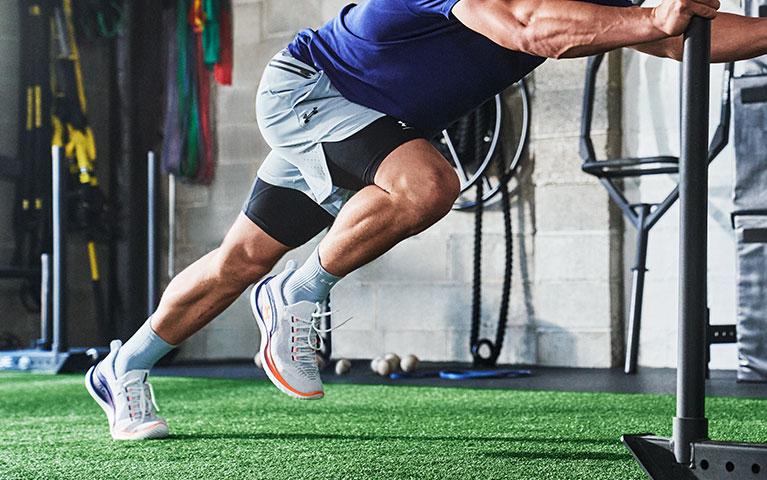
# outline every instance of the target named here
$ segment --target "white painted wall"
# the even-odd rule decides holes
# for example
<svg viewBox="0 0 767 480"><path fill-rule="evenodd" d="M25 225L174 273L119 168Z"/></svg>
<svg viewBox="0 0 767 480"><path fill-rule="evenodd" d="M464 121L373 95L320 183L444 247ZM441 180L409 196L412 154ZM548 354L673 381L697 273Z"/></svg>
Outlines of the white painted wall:
<svg viewBox="0 0 767 480"><path fill-rule="evenodd" d="M628 156L649 156L657 154L679 155L679 63L655 58L628 50L624 54L623 113L623 155ZM678 272L678 202L652 230L650 234L642 332L640 343L639 365L657 367L672 367L676 365L676 339ZM732 185L734 174L734 149L730 144L709 168L709 210L708 259L709 303L712 324L734 324L736 311L735 280L735 241L729 218L732 207ZM646 177L628 188L631 201L659 202L676 185L676 176ZM711 135L718 124L723 67L715 64L712 68L710 104L711 102ZM719 345L712 348L712 368L734 369L738 365L735 345ZM627 262L631 262L634 249L634 229L628 224L625 249ZM737 6L726 2L722 10L737 12Z"/></svg>

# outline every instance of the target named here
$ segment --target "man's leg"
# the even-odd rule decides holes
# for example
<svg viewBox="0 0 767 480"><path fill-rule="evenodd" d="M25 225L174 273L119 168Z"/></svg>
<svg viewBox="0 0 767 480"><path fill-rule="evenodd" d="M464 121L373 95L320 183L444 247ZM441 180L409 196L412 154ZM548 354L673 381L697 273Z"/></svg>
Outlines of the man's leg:
<svg viewBox="0 0 767 480"><path fill-rule="evenodd" d="M269 272L275 264L290 248L274 239L241 213L225 237L220 247L207 254L189 266L172 280L165 291L157 309L151 318L151 326L162 339L171 344L179 344L210 322L237 299L244 290Z"/></svg>
<svg viewBox="0 0 767 480"><path fill-rule="evenodd" d="M383 254L399 242L428 228L448 213L460 192L460 182L455 172L442 155L425 139L417 139L402 145L396 149L382 162L375 176L375 185L368 186L351 198L341 211L327 236L320 242L319 251L323 266L334 275L343 276Z"/></svg>
<svg viewBox="0 0 767 480"><path fill-rule="evenodd" d="M150 319L122 347L115 358L115 371L118 376L130 370L150 369L159 359L210 322L237 299L247 287L257 281L272 269L274 265L290 248L275 240L244 215L240 214L226 235L220 247L208 253L186 268L172 280L163 294L157 309Z"/></svg>
<svg viewBox="0 0 767 480"><path fill-rule="evenodd" d="M219 248L202 257L173 279L164 293L156 312L119 351L115 363L116 374L120 375L131 370L148 370L164 355L207 324L226 308L250 285L262 278L287 251L304 244L332 223L333 217L306 195L297 190L275 186L257 178L252 188L247 202Z"/></svg>
<svg viewBox="0 0 767 480"><path fill-rule="evenodd" d="M167 422L155 414L152 390L147 380L149 370L162 356L209 322L228 306L250 285L265 275L285 252L308 241L329 225L332 217L304 194L298 191L279 187L257 180L254 184L250 198L219 248L206 255L179 274L168 287L155 314L123 345L118 341L112 341L110 354L86 374L86 388L108 417L112 436L116 439L131 439L162 438L168 435Z"/></svg>
<svg viewBox="0 0 767 480"><path fill-rule="evenodd" d="M346 167L347 171L366 165L373 165L374 178L357 173L356 177L364 181L362 188L342 207L329 232L302 266L295 271L291 268L257 285L252 294L252 307L261 332L262 343L261 356L265 371L276 387L288 395L303 399L317 399L325 396L315 357L318 344L318 323L322 313L317 304L325 299L330 289L340 278L381 255L402 240L425 229L447 214L459 193L458 177L444 158L425 140L420 138L401 143L382 158L381 163L370 163L370 159L335 158L337 168ZM361 133L359 138L366 144L365 134ZM329 166L335 161L330 155Z"/></svg>
<svg viewBox="0 0 767 480"><path fill-rule="evenodd" d="M363 188L344 205L329 232L312 255L285 283L283 291L289 302L301 300L315 302L323 301L330 288L340 278L383 254L404 239L425 230L448 213L460 192L460 183L453 169L439 152L425 139L416 139L400 145L385 158L376 171L373 184Z"/></svg>

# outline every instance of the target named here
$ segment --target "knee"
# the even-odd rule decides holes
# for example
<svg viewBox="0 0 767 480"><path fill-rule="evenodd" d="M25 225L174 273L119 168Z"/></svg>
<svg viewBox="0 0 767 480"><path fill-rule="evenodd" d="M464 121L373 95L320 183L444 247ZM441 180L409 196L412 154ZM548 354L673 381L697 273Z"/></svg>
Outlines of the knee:
<svg viewBox="0 0 767 480"><path fill-rule="evenodd" d="M214 257L214 262L213 269L215 277L222 283L229 284L238 288L244 288L258 281L271 270L273 263L261 258L256 254L246 247L241 245L234 245L236 246L222 247L218 248Z"/></svg>
<svg viewBox="0 0 767 480"><path fill-rule="evenodd" d="M413 233L417 233L432 225L445 216L451 209L460 192L460 182L456 174L449 166L445 165L445 168L436 169L410 182L405 193L407 205L405 209Z"/></svg>

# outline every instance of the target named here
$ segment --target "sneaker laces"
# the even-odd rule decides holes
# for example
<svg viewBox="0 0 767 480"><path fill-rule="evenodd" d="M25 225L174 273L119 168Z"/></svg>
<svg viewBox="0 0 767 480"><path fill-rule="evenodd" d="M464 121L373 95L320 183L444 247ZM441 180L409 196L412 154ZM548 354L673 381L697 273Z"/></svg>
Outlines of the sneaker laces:
<svg viewBox="0 0 767 480"><path fill-rule="evenodd" d="M324 348L324 339L322 334L334 331L352 320L352 316L337 325L326 329L320 328L320 321L324 318L328 317L334 314L338 314L341 311L324 311L323 307L320 303L316 303L315 311L311 315L311 319L304 319L293 316L292 337L294 345L292 348L292 356L295 361L306 364L316 365L316 353Z"/></svg>
<svg viewBox="0 0 767 480"><path fill-rule="evenodd" d="M131 420L135 420L139 415L142 422L148 417L153 417L155 412L159 412L160 408L156 405L155 397L151 383L147 382L140 378L135 378L125 383L124 387L128 404Z"/></svg>

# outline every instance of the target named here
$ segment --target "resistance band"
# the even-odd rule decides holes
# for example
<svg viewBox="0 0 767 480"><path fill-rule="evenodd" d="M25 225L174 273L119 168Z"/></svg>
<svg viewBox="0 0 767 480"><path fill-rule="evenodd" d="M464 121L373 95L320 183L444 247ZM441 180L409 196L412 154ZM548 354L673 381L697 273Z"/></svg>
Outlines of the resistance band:
<svg viewBox="0 0 767 480"><path fill-rule="evenodd" d="M164 170L188 181L201 184L210 184L213 178L215 167L213 130L210 107L210 76L213 69L216 81L225 84L231 83L232 60L231 19L231 6L228 0L181 0L165 12L164 24L168 33L165 40L169 52L166 69L166 101L162 163Z"/></svg>

